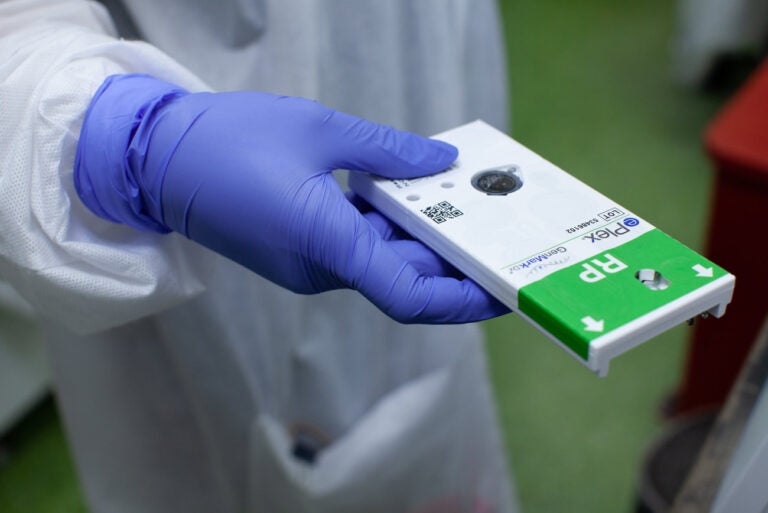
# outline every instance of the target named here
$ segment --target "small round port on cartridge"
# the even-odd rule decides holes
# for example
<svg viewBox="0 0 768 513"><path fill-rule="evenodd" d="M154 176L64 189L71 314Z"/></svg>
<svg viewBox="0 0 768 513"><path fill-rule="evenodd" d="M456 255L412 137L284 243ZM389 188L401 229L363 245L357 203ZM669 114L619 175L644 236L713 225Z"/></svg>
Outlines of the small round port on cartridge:
<svg viewBox="0 0 768 513"><path fill-rule="evenodd" d="M655 270L651 269L642 269L636 273L635 276L642 284L652 290L664 290L671 284L662 274Z"/></svg>
<svg viewBox="0 0 768 513"><path fill-rule="evenodd" d="M518 173L519 169L515 166L507 166L491 169L479 172L472 177L471 182L474 188L489 195L505 195L517 191L524 185Z"/></svg>

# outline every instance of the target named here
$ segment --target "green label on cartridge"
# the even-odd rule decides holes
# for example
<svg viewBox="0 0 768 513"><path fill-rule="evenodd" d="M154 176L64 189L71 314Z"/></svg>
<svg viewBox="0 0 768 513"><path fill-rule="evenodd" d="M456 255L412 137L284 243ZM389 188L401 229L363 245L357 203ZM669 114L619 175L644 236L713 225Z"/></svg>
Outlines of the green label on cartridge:
<svg viewBox="0 0 768 513"><path fill-rule="evenodd" d="M590 342L703 286L728 273L661 231L655 229L624 244L593 256L521 288L518 297L520 311L525 314L584 359L588 359Z"/></svg>

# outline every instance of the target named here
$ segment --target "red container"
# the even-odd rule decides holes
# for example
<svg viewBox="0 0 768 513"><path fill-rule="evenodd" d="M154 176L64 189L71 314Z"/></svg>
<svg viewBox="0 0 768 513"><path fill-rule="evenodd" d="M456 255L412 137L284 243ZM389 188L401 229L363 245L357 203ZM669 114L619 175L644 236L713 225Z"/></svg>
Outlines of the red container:
<svg viewBox="0 0 768 513"><path fill-rule="evenodd" d="M736 287L733 300L723 318L698 321L690 339L684 377L678 393L677 413L684 413L722 404L730 389L768 312L768 61L767 59L708 126L705 136L706 150L716 170L713 199L706 254L709 258L736 276Z"/></svg>

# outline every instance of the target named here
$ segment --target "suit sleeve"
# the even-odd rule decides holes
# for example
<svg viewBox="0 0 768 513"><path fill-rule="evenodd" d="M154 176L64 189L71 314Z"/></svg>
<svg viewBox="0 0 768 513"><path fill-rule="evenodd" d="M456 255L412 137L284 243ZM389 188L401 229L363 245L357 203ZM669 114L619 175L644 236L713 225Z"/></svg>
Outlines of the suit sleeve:
<svg viewBox="0 0 768 513"><path fill-rule="evenodd" d="M145 233L98 218L85 208L74 190L72 172L79 132L90 98L107 76L119 73L146 72L194 91L207 89L201 81L169 57L150 45L118 39L106 11L95 3L71 0L20 0L0 3L0 277L14 288L33 308L35 313L81 333L95 332L136 320L182 302L204 290L205 273L217 257L179 235Z"/></svg>

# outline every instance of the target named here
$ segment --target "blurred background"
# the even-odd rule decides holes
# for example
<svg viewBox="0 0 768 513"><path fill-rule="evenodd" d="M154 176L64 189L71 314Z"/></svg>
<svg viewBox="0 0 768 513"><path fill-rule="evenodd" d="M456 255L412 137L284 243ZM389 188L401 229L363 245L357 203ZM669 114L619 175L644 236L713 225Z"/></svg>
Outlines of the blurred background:
<svg viewBox="0 0 768 513"><path fill-rule="evenodd" d="M512 136L535 151L696 250L704 251L714 172L703 151L702 134L705 127L758 62L757 54L749 52L732 59L716 75L704 55L681 52L680 4L663 0L630 1L600 0L565 2L554 0L503 0L501 4L506 33L512 104ZM675 328L614 361L607 379L598 379L548 339L514 315L486 322L490 364L507 448L524 513L632 512L635 508L638 477L644 451L665 424L664 413L674 406L674 393L684 371L686 342L692 330L685 325ZM28 402L39 404L0 441L0 512L85 512L54 403L49 397L38 403L42 390L32 390ZM0 322L23 322L3 316Z"/></svg>

